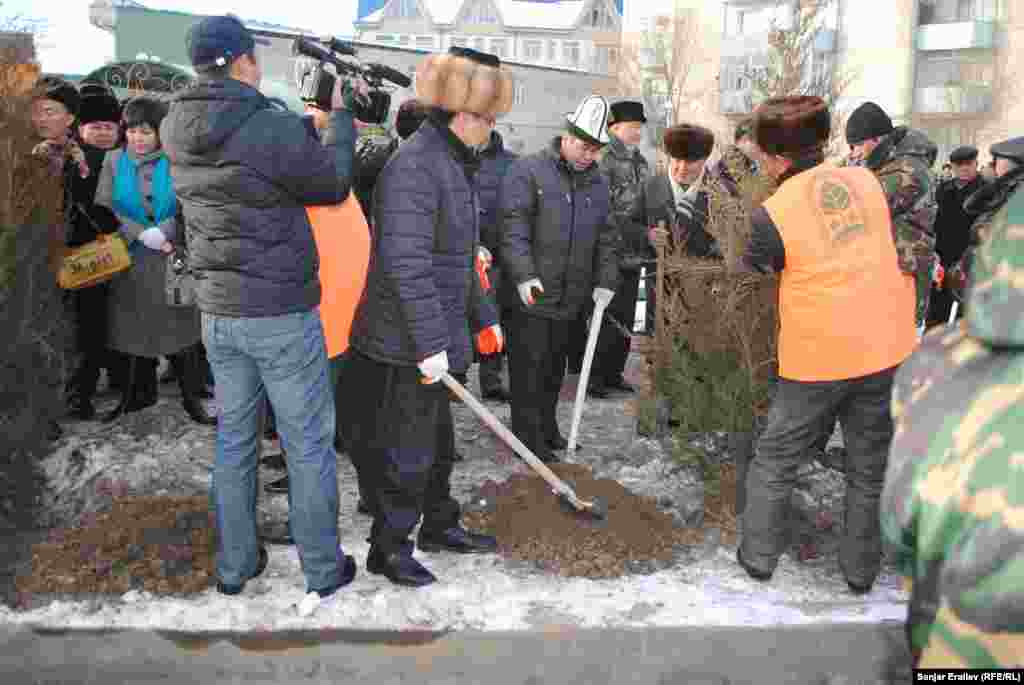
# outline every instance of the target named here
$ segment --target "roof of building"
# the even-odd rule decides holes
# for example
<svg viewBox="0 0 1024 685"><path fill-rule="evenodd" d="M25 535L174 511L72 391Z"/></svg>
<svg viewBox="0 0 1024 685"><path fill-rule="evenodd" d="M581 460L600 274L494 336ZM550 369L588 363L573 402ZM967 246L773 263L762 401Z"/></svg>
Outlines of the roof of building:
<svg viewBox="0 0 1024 685"><path fill-rule="evenodd" d="M206 15L174 10L156 9L148 7L134 0L94 0L90 7L94 9L101 9L107 7L113 7L140 10L153 13L172 15L187 15L201 17ZM275 31L284 33L313 34L310 30L297 28L274 23L240 17L244 25L251 30L262 31ZM94 13L92 23L101 28L106 28L98 24L96 19L99 15Z"/></svg>
<svg viewBox="0 0 1024 685"><path fill-rule="evenodd" d="M492 0L501 18L503 25L507 27L525 27L545 29L571 29L576 25L584 8L590 5L590 0ZM446 25L454 23L463 7L476 0L420 0L421 4L429 15L434 24ZM357 23L378 23L383 19L387 4L380 9L358 20Z"/></svg>

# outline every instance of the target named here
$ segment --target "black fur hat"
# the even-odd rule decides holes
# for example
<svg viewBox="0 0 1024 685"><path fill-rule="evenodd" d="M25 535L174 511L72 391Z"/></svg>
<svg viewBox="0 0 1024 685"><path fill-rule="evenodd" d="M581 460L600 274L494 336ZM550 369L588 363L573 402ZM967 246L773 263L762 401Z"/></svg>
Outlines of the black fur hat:
<svg viewBox="0 0 1024 685"><path fill-rule="evenodd" d="M37 81L33 90L33 97L37 99L49 99L59 102L64 105L71 114L77 117L80 107L80 94L75 86L62 78L54 76L44 76Z"/></svg>
<svg viewBox="0 0 1024 685"><path fill-rule="evenodd" d="M116 97L111 93L98 91L94 94L83 93L80 103L79 124L85 124L102 121L120 123L122 114L122 108Z"/></svg>

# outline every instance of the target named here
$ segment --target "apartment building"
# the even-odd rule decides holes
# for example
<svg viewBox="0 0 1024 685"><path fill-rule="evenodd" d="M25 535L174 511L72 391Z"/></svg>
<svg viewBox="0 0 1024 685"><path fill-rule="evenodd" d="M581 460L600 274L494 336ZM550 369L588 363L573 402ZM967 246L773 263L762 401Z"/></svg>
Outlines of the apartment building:
<svg viewBox="0 0 1024 685"><path fill-rule="evenodd" d="M822 5L819 25L808 48L804 83L820 85L836 77L848 81L837 106L846 113L868 99L879 103L898 123L922 128L940 146L940 159L960 144L973 144L983 148L1012 135L1024 135L1024 95L1016 85L1024 80L1024 0L680 0L674 3L643 2L646 14L626 8L624 39L642 45L654 22L681 12L695 15L702 28L702 59L712 54L712 67L693 74L685 87L695 94L680 111L665 113L676 120L693 118L726 136L736 120L751 112L760 98L748 75L767 65L770 58L769 38L773 29L793 29L800 20L800 10L813 2Z"/></svg>
<svg viewBox="0 0 1024 685"><path fill-rule="evenodd" d="M606 74L614 72L618 65L620 42L622 0L388 0L380 8L358 19L354 26L356 39L369 43L415 48L427 51L445 51L452 46L470 47L496 54L505 61Z"/></svg>

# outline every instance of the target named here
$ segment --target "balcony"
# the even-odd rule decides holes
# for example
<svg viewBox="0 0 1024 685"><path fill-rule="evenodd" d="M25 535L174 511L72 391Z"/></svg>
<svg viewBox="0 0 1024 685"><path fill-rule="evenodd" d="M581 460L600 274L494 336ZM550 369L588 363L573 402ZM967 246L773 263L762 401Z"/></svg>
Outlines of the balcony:
<svg viewBox="0 0 1024 685"><path fill-rule="evenodd" d="M915 109L918 114L927 115L979 115L991 111L993 96L991 87L983 85L949 85L917 88L915 95Z"/></svg>
<svg viewBox="0 0 1024 685"><path fill-rule="evenodd" d="M921 51L937 51L975 49L994 49L996 41L996 23L989 21L967 21L963 22L928 24L919 26L917 32L917 49Z"/></svg>

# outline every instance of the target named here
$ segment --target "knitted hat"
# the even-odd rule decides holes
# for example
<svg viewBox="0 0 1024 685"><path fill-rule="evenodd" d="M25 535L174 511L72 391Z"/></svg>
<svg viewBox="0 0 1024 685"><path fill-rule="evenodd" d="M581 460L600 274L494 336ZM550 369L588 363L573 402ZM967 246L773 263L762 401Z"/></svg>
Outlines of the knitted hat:
<svg viewBox="0 0 1024 685"><path fill-rule="evenodd" d="M846 134L847 142L851 145L855 145L872 138L884 136L892 132L894 128L891 118L886 114L882 108L873 102L866 102L855 110L849 117L846 128Z"/></svg>
<svg viewBox="0 0 1024 685"><path fill-rule="evenodd" d="M960 146L953 150L949 157L949 161L954 164L960 164L977 160L979 153L978 149L973 146Z"/></svg>
<svg viewBox="0 0 1024 685"><path fill-rule="evenodd" d="M821 98L814 96L790 96L767 99L755 111L755 119L753 127L754 137L760 149L771 155L782 156L792 159L799 159L821 151L828 139L831 131L831 117L827 106Z"/></svg>
<svg viewBox="0 0 1024 685"><path fill-rule="evenodd" d="M514 95L514 83L510 74L500 68L500 60L497 56L466 48L452 47L448 54L431 54L417 66L415 85L417 99L424 107L436 107L451 113L468 112L487 117L496 117L507 113L512 107Z"/></svg>
<svg viewBox="0 0 1024 685"><path fill-rule="evenodd" d="M705 159L710 156L714 146L714 134L708 129L700 126L688 124L680 124L665 130L663 142L666 154L675 159L690 161Z"/></svg>
<svg viewBox="0 0 1024 685"><path fill-rule="evenodd" d="M75 86L59 77L53 76L46 76L37 81L33 90L33 98L53 100L62 104L72 115L77 116L80 108L80 95Z"/></svg>
<svg viewBox="0 0 1024 685"><path fill-rule="evenodd" d="M594 145L605 145L610 141L607 128L610 109L607 101L604 97L596 95L590 95L581 102L573 113L567 114L567 130L571 135Z"/></svg>
<svg viewBox="0 0 1024 685"><path fill-rule="evenodd" d="M647 120L644 111L643 103L636 101L619 101L611 105L608 126L620 123L629 122L635 122L646 123Z"/></svg>

